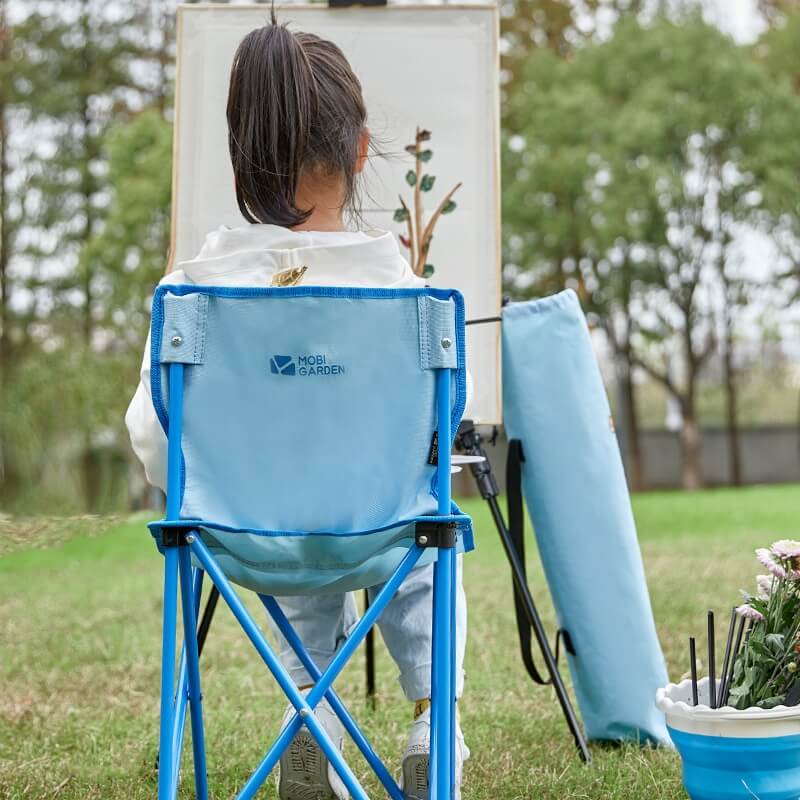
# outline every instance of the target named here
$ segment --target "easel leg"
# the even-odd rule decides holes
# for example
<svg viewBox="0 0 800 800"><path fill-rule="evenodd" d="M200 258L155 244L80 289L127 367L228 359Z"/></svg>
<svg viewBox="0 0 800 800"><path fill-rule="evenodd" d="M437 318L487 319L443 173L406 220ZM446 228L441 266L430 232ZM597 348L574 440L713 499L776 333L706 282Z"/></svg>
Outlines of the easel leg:
<svg viewBox="0 0 800 800"><path fill-rule="evenodd" d="M366 682L366 693L370 706L374 710L376 706L375 658L375 634L373 628L368 633L365 640L365 660ZM369 594L367 590L364 590L365 611L369 606Z"/></svg>
<svg viewBox="0 0 800 800"><path fill-rule="evenodd" d="M457 449L467 454L482 456L485 461L469 465L482 497L486 500L510 565L515 588L523 602L528 620L533 630L559 703L582 760L588 764L591 760L591 755L581 726L566 690L529 588L518 556L513 546L504 517L497 501L499 490L487 455L482 446L481 437L471 421L462 421L456 440Z"/></svg>

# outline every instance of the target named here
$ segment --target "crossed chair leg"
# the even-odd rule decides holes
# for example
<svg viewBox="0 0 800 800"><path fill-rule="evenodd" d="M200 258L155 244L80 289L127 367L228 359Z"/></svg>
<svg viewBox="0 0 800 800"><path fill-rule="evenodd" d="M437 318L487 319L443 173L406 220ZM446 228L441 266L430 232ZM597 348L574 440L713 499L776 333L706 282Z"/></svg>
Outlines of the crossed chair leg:
<svg viewBox="0 0 800 800"><path fill-rule="evenodd" d="M176 799L187 700L191 717L196 800L208 800L208 791L196 627L203 569L210 577L296 712L237 796L237 800L253 798L303 725L307 727L355 800L369 800L365 792L341 754L314 715L314 709L325 697L393 800L403 800L403 793L331 686L424 551L414 544L323 673L319 671L273 597L259 597L315 683L306 697L301 694L199 536L190 532L174 547L164 547L165 564L159 774L159 800ZM455 554L452 549L441 549L434 570L432 705L429 799L450 800L454 783L454 741L455 737L454 684L455 672L454 649L455 607L452 588L455 577ZM178 675L178 691L174 689L175 673L177 581L180 574L184 643ZM203 568L192 575L190 550Z"/></svg>

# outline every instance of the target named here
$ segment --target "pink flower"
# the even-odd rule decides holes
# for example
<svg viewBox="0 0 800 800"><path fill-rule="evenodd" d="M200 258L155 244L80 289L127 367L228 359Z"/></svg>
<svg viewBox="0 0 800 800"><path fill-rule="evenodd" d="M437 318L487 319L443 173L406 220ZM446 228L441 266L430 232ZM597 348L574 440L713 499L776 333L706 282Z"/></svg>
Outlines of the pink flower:
<svg viewBox="0 0 800 800"><path fill-rule="evenodd" d="M755 551L758 561L764 566L775 576L779 578L785 578L787 573L785 569L776 559L776 557L770 549L766 548L759 548Z"/></svg>
<svg viewBox="0 0 800 800"><path fill-rule="evenodd" d="M760 621L764 619L764 615L749 604L744 604L737 607L736 611L739 616L756 621Z"/></svg>
<svg viewBox="0 0 800 800"><path fill-rule="evenodd" d="M800 558L800 542L786 539L774 542L770 548L773 554L779 558L786 560Z"/></svg>

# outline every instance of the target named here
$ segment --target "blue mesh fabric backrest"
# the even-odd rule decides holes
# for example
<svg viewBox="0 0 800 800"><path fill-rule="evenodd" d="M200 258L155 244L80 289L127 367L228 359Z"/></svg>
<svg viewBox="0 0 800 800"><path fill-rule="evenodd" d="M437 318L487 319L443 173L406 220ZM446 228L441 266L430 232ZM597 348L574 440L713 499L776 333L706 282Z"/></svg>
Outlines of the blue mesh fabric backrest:
<svg viewBox="0 0 800 800"><path fill-rule="evenodd" d="M333 534L374 530L437 511L433 488L434 467L427 462L435 426L435 367L453 367L452 420L455 432L466 399L462 298L458 292L428 289L393 290L302 287L284 289L160 286L154 301L152 336L154 405L167 430L167 367L174 360L185 364L182 447L184 466L181 516L239 530Z"/></svg>

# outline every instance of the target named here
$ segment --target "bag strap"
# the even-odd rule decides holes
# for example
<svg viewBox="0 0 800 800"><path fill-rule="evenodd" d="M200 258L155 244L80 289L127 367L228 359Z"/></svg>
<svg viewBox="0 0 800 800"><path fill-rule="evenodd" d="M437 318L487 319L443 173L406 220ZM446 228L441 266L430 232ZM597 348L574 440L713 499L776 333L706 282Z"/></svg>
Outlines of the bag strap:
<svg viewBox="0 0 800 800"><path fill-rule="evenodd" d="M525 561L524 532L524 511L521 484L521 467L524 457L521 440L516 439L509 440L506 467L506 483L509 533L512 545L516 551L522 568L523 576L527 581ZM516 620L522 658L524 664L530 676L535 683L542 685L550 684L551 680L543 678L536 666L533 658L531 644L531 626L527 616L524 601L512 579Z"/></svg>

